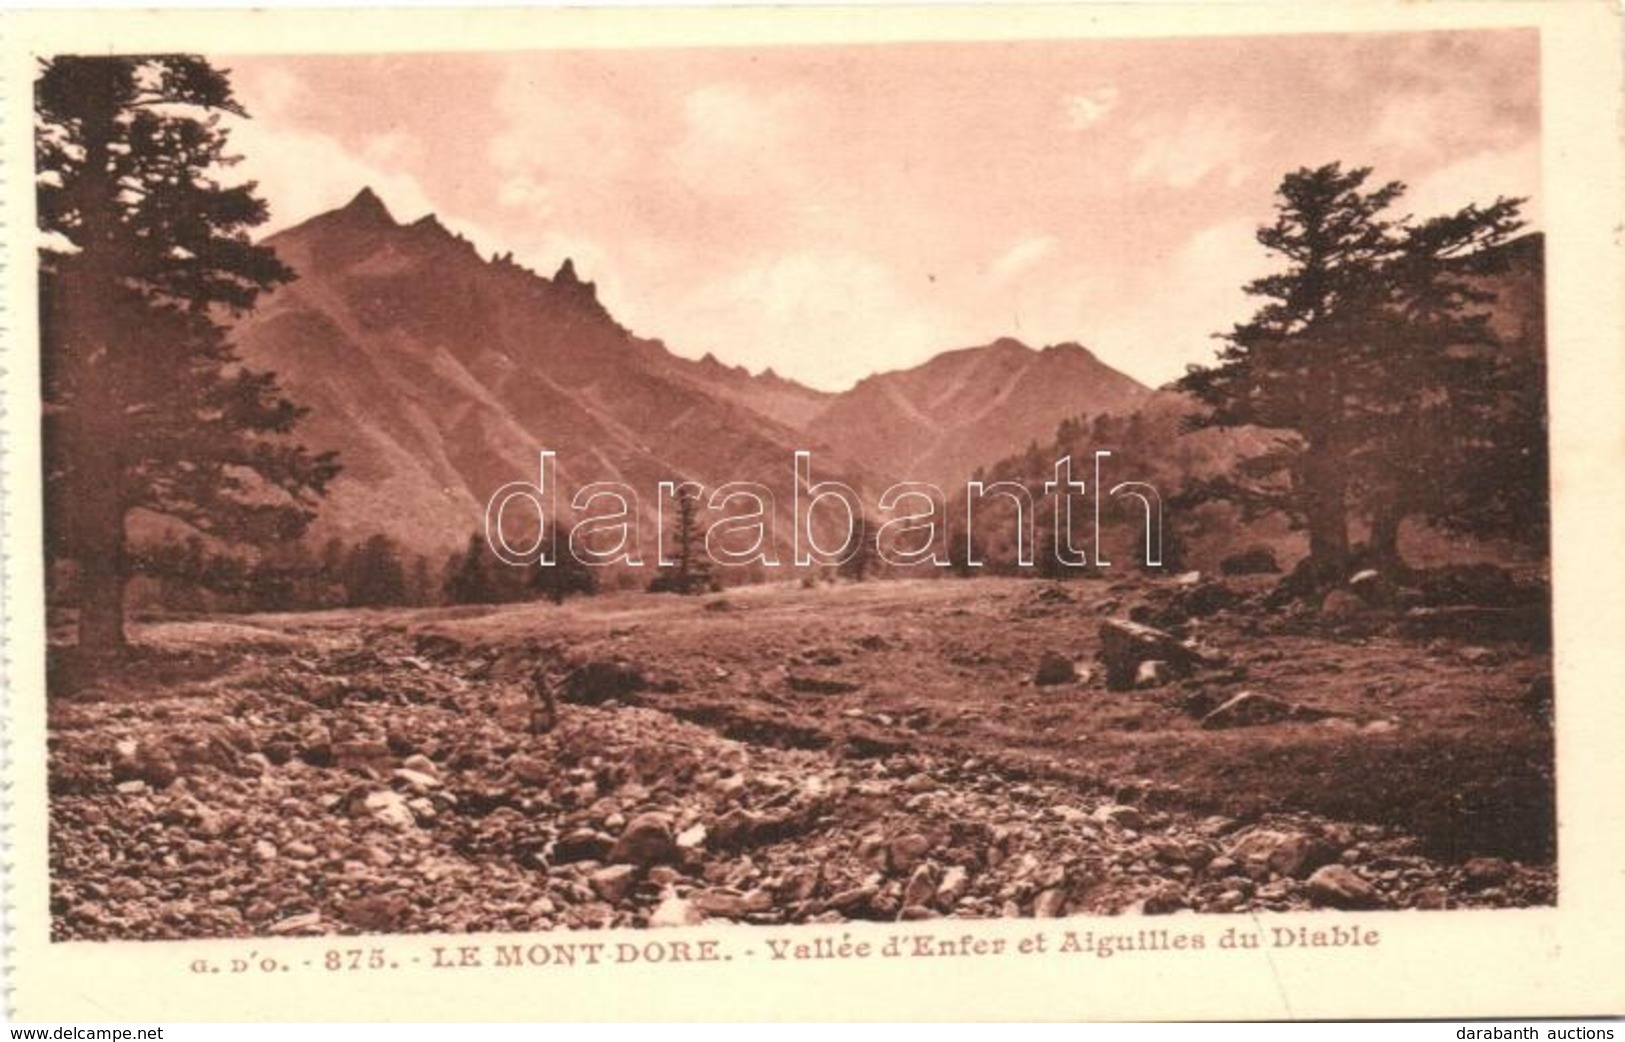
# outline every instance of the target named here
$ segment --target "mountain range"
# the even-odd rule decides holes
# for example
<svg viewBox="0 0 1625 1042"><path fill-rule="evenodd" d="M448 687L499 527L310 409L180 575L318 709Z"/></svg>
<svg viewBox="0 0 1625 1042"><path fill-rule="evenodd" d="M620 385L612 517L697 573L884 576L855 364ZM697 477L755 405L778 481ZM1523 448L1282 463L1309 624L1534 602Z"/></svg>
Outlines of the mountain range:
<svg viewBox="0 0 1625 1042"><path fill-rule="evenodd" d="M1051 437L1059 421L1081 413L1130 412L1151 392L1073 343L1036 350L1010 338L941 354L914 369L874 374L841 394L814 390L768 371L756 375L712 358L688 359L620 325L568 259L549 278L515 263L510 256L485 257L433 217L398 223L373 191L364 189L350 203L266 239L299 278L267 296L234 332L239 351L250 365L275 372L288 396L310 410L298 434L311 449L337 449L343 464L312 535L356 540L378 532L419 553L441 552L460 545L482 525L487 498L504 483L537 479L539 449L556 451L561 498L591 482L623 481L639 492L643 544L654 546L656 491L661 480L758 481L773 492L774 527L782 546L793 532L794 452L812 451L814 479L843 479L869 502L894 480L930 481L950 489L968 479L976 468Z"/></svg>

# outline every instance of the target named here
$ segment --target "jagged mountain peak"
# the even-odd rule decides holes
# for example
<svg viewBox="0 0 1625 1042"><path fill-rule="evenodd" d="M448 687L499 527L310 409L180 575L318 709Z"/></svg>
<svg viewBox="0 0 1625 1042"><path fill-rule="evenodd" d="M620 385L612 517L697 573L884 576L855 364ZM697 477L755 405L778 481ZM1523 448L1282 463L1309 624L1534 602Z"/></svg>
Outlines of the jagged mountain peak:
<svg viewBox="0 0 1625 1042"><path fill-rule="evenodd" d="M342 207L325 216L341 217L349 222L387 228L394 228L399 226L383 201L369 186L364 186L351 200Z"/></svg>

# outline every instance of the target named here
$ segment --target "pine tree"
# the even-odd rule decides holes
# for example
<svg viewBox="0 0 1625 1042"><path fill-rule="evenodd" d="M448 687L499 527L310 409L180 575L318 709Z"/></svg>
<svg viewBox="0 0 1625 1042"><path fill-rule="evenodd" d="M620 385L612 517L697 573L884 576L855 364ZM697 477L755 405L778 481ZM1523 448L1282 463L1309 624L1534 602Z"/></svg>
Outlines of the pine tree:
<svg viewBox="0 0 1625 1042"><path fill-rule="evenodd" d="M497 599L495 585L487 560L488 549L483 534L476 532L471 535L463 553L452 558L448 563L444 592L446 602L453 604L494 603Z"/></svg>
<svg viewBox="0 0 1625 1042"><path fill-rule="evenodd" d="M138 508L170 517L211 538L250 544L294 537L306 526L337 465L331 454L314 455L287 439L303 411L282 396L272 375L245 369L228 341L222 318L248 312L261 292L293 278L270 249L252 244L247 233L268 215L252 184L224 188L215 178L229 161L221 114L243 114L224 75L196 56L161 55L145 57L57 57L42 63L35 93L37 180L41 250L41 315L48 554L78 566L79 647L91 655L111 652L125 645L123 589L134 568L125 525Z"/></svg>
<svg viewBox="0 0 1625 1042"><path fill-rule="evenodd" d="M1248 283L1247 293L1267 300L1252 319L1228 333L1216 367L1194 366L1177 385L1209 408L1192 427L1256 426L1277 433L1268 451L1239 462L1235 478L1213 485L1209 491L1238 501L1249 514L1279 509L1308 530L1310 548L1305 579L1314 587L1342 581L1349 567L1349 522L1352 509L1410 511L1415 505L1406 491L1422 473L1401 470L1400 459L1412 461L1436 482L1456 458L1405 456L1405 440L1421 422L1462 422L1462 398L1472 383L1456 366L1452 347L1463 337L1482 340L1483 326L1460 309L1473 300L1451 276L1457 267L1499 243L1516 227L1517 202L1506 199L1417 225L1387 215L1405 189L1397 181L1367 190L1370 168L1344 169L1337 163L1287 174L1278 191L1277 219L1258 231L1258 242L1286 261L1285 269ZM1423 413L1440 400L1447 406L1430 420Z"/></svg>
<svg viewBox="0 0 1625 1042"><path fill-rule="evenodd" d="M671 537L672 564L663 568L650 585L651 591L696 594L704 592L712 586L711 562L705 546L705 535L699 523L699 499L690 486L685 483L678 486L675 498L676 513L672 521Z"/></svg>
<svg viewBox="0 0 1625 1042"><path fill-rule="evenodd" d="M353 548L345 568L346 576L347 604L352 607L377 607L403 604L407 602L407 584L405 571L395 545L386 535L375 534Z"/></svg>
<svg viewBox="0 0 1625 1042"><path fill-rule="evenodd" d="M532 574L530 587L540 592L559 605L571 594L592 595L598 593L598 578L593 568L577 559L570 551L566 541L555 538L556 526L550 525L544 540L543 551L551 557L554 563L546 567L538 566Z"/></svg>

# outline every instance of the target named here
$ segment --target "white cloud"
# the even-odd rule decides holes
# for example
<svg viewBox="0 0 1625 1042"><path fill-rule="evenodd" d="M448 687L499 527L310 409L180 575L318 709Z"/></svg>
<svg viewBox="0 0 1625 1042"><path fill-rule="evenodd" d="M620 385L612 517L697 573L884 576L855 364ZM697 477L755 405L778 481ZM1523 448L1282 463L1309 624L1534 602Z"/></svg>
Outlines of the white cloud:
<svg viewBox="0 0 1625 1042"><path fill-rule="evenodd" d="M1238 110L1199 106L1189 110L1181 116L1154 122L1136 130L1143 147L1130 172L1132 179L1160 181L1177 189L1188 189L1213 174L1222 174L1232 187L1240 185L1252 170L1252 159L1274 135L1270 132L1252 129Z"/></svg>
<svg viewBox="0 0 1625 1042"><path fill-rule="evenodd" d="M242 162L231 170L233 179L259 181L261 195L274 203L271 218L265 230L274 232L346 203L363 187L370 186L385 202L397 220L413 220L434 210L420 182L401 168L389 168L369 161L326 134L283 127L273 131L254 121L236 121L231 131L231 150L244 157Z"/></svg>
<svg viewBox="0 0 1625 1042"><path fill-rule="evenodd" d="M752 366L771 366L779 373L822 388L839 389L876 370L877 360L884 359L886 368L920 363L943 346L943 327L931 310L900 287L890 266L857 252L811 250L762 257L711 282L693 297L682 318L685 329L672 332L669 343L694 352L712 348L725 358L750 358Z"/></svg>
<svg viewBox="0 0 1625 1042"><path fill-rule="evenodd" d="M1415 181L1397 206L1422 219L1454 211L1471 203L1488 204L1498 196L1529 198L1523 209L1524 218L1533 226L1539 226L1541 215L1539 196L1541 163L1539 143L1532 140L1517 148L1485 150L1439 168Z"/></svg>
<svg viewBox="0 0 1625 1042"><path fill-rule="evenodd" d="M1067 97L1064 101L1066 124L1069 129L1078 131L1085 130L1101 122L1116 107L1120 93L1116 87L1102 87Z"/></svg>
<svg viewBox="0 0 1625 1042"><path fill-rule="evenodd" d="M1022 239L989 266L989 275L995 283L1005 283L1017 277L1054 252L1059 242L1054 236L1044 235L1034 235Z"/></svg>
<svg viewBox="0 0 1625 1042"><path fill-rule="evenodd" d="M804 123L808 101L802 94L789 92L761 93L733 83L713 83L696 89L685 98L683 106L683 136L673 152L672 161L679 176L694 190L710 196L754 196L768 188L789 191L799 182L794 153L795 130Z"/></svg>
<svg viewBox="0 0 1625 1042"><path fill-rule="evenodd" d="M1145 382L1161 383L1180 375L1188 363L1210 363L1219 344L1212 337L1251 316L1259 302L1243 293L1243 284L1272 270L1274 263L1255 239L1257 221L1250 218L1233 218L1204 228L1187 238L1162 267L1142 273L1140 287L1095 301L1094 322L1088 332L1102 357Z"/></svg>

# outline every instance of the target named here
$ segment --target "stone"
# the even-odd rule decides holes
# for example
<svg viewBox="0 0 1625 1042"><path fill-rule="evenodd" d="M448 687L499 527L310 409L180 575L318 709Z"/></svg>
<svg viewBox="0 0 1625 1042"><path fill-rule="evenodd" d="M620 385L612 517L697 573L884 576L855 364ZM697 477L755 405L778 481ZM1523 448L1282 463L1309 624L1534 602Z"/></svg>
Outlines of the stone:
<svg viewBox="0 0 1625 1042"><path fill-rule="evenodd" d="M928 863L923 863L916 866L903 890L902 901L904 907L925 907L932 903L937 891L937 873L934 867Z"/></svg>
<svg viewBox="0 0 1625 1042"><path fill-rule="evenodd" d="M1111 823L1126 829L1138 829L1143 827L1143 818L1138 809L1132 806L1121 804L1106 804L1096 809L1092 816L1093 820L1103 824Z"/></svg>
<svg viewBox="0 0 1625 1042"><path fill-rule="evenodd" d="M398 931L405 922L413 907L411 900L399 894L363 896L349 900L341 906L341 916L346 923L361 930L374 933L386 933Z"/></svg>
<svg viewBox="0 0 1625 1042"><path fill-rule="evenodd" d="M1171 680L1170 670L1167 662L1160 660L1147 660L1139 663L1136 672L1134 683L1135 689L1145 689L1163 686Z"/></svg>
<svg viewBox="0 0 1625 1042"><path fill-rule="evenodd" d="M1368 608L1367 602L1356 594L1346 589L1339 588L1329 591L1321 602L1319 610L1322 616L1332 619L1351 619L1364 615Z"/></svg>
<svg viewBox="0 0 1625 1042"><path fill-rule="evenodd" d="M434 777L438 777L439 769L432 759L420 753L413 753L405 758L400 766L404 769L414 771Z"/></svg>
<svg viewBox="0 0 1625 1042"><path fill-rule="evenodd" d="M1500 858L1488 857L1480 857L1469 860L1462 865L1462 877L1471 888L1480 889L1501 884L1508 880L1513 873L1512 865Z"/></svg>
<svg viewBox="0 0 1625 1042"><path fill-rule="evenodd" d="M506 763L507 772L516 780L524 784L534 786L543 786L551 783L558 773L556 764L538 757L522 754L518 754L509 758Z"/></svg>
<svg viewBox="0 0 1625 1042"><path fill-rule="evenodd" d="M403 767L392 772L391 777L395 780L403 783L414 792L420 794L427 793L441 786L441 782L434 776Z"/></svg>
<svg viewBox="0 0 1625 1042"><path fill-rule="evenodd" d="M1411 897L1411 907L1418 910L1434 911L1447 909L1450 903L1448 891L1441 887L1429 887L1418 891Z"/></svg>
<svg viewBox="0 0 1625 1042"><path fill-rule="evenodd" d="M1364 879L1348 866L1340 864L1329 864L1318 869L1307 879L1306 888L1312 901L1318 905L1349 910L1359 910L1380 907L1383 902L1380 894Z"/></svg>
<svg viewBox="0 0 1625 1042"><path fill-rule="evenodd" d="M1347 586L1368 607L1386 607L1395 602L1397 590L1395 585L1375 569L1364 569L1353 575L1348 581Z"/></svg>
<svg viewBox="0 0 1625 1042"><path fill-rule="evenodd" d="M368 769L382 773L391 770L396 759L385 742L372 740L353 740L349 741L335 741L332 745L333 765L341 769Z"/></svg>
<svg viewBox="0 0 1625 1042"><path fill-rule="evenodd" d="M1225 854L1256 880L1272 874L1300 879L1310 871L1336 858L1338 852L1313 837L1301 832L1267 828L1257 828L1240 837L1227 848Z"/></svg>
<svg viewBox="0 0 1625 1042"><path fill-rule="evenodd" d="M887 861L893 871L899 873L910 872L932 847L931 841L924 835L919 833L907 833L893 838L886 844Z"/></svg>
<svg viewBox="0 0 1625 1042"><path fill-rule="evenodd" d="M642 671L628 662L596 660L577 667L566 676L560 694L562 700L570 704L597 705L613 700L626 705L639 705L638 693L646 689L647 683Z"/></svg>
<svg viewBox="0 0 1625 1042"><path fill-rule="evenodd" d="M1204 729L1222 729L1262 725L1276 723L1289 719L1294 715L1290 705L1277 699L1250 691L1243 691L1225 701L1202 718L1201 725Z"/></svg>
<svg viewBox="0 0 1625 1042"><path fill-rule="evenodd" d="M1042 657L1033 678L1034 683L1039 686L1053 686L1072 683L1078 678L1075 664L1069 659L1053 652L1046 652Z"/></svg>
<svg viewBox="0 0 1625 1042"><path fill-rule="evenodd" d="M938 906L945 910L951 910L958 905L968 891L970 879L965 866L954 865L948 868L944 873L938 886L935 900Z"/></svg>
<svg viewBox="0 0 1625 1042"><path fill-rule="evenodd" d="M669 820L664 814L644 813L636 816L627 823L609 856L612 862L633 864L643 868L674 861L677 854L677 845L671 830Z"/></svg>
<svg viewBox="0 0 1625 1042"><path fill-rule="evenodd" d="M673 895L664 897L649 916L648 926L652 928L668 928L698 925L704 922L707 917L704 911L693 902Z"/></svg>
<svg viewBox="0 0 1625 1042"><path fill-rule="evenodd" d="M773 903L772 895L764 890L755 890L745 893L729 888L720 887L695 892L690 897L691 904L706 916L733 919L740 919L751 913L765 911L771 908Z"/></svg>
<svg viewBox="0 0 1625 1042"><path fill-rule="evenodd" d="M317 911L290 916L280 920L269 927L269 932L274 935L301 934L319 932L323 924L322 916Z"/></svg>
<svg viewBox="0 0 1625 1042"><path fill-rule="evenodd" d="M319 850L313 845L304 841L294 841L287 844L282 851L288 858L296 860L313 860L319 856Z"/></svg>
<svg viewBox="0 0 1625 1042"><path fill-rule="evenodd" d="M399 793L389 790L379 790L367 794L362 804L367 813L376 820L395 828L403 829L415 827L416 820L405 798Z"/></svg>
<svg viewBox="0 0 1625 1042"><path fill-rule="evenodd" d="M622 902L631 892L636 882L637 870L634 866L622 864L608 866L594 871L589 878L589 882L594 892L605 901L615 905Z"/></svg>
<svg viewBox="0 0 1625 1042"><path fill-rule="evenodd" d="M606 861L615 843L614 838L591 828L578 828L559 838L554 844L552 860L559 865L583 861Z"/></svg>
<svg viewBox="0 0 1625 1042"><path fill-rule="evenodd" d="M1186 674L1195 663L1192 654L1172 635L1163 630L1135 621L1115 618L1105 620L1099 625L1098 633L1101 645L1099 656L1105 667L1107 689L1118 691L1130 690L1134 686L1140 663L1149 660L1165 661L1173 674Z"/></svg>
<svg viewBox="0 0 1625 1042"><path fill-rule="evenodd" d="M705 824L697 823L679 833L675 839L676 846L681 849L698 849L703 847L706 841L708 833Z"/></svg>
<svg viewBox="0 0 1625 1042"><path fill-rule="evenodd" d="M1058 888L1051 888L1040 892L1034 902L1033 911L1033 918L1059 918L1065 914L1067 901L1065 892Z"/></svg>

